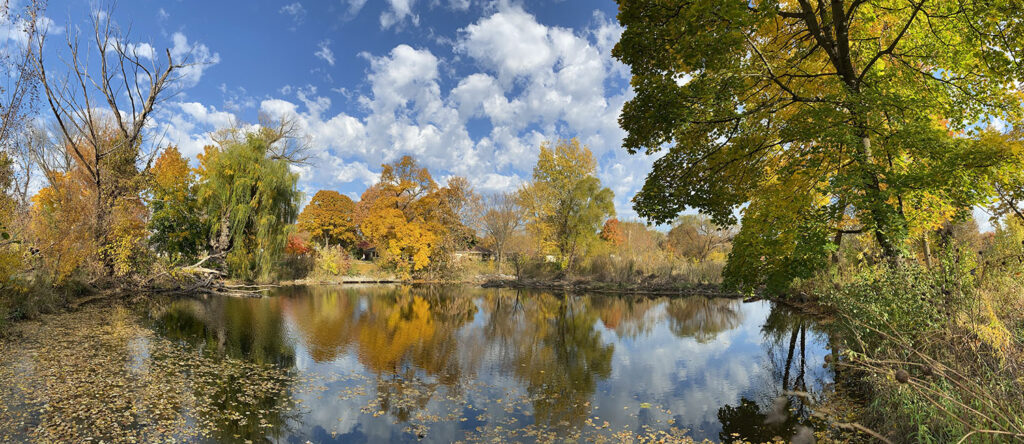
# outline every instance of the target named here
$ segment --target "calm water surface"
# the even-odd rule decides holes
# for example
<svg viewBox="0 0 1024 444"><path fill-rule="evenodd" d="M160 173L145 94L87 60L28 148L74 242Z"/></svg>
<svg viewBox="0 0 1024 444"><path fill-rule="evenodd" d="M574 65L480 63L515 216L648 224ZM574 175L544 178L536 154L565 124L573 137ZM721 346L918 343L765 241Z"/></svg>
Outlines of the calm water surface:
<svg viewBox="0 0 1024 444"><path fill-rule="evenodd" d="M768 303L697 297L655 299L627 296L574 296L542 292L454 287L347 286L286 288L265 299L218 298L175 301L148 313L149 323L157 335L217 355L277 366L299 375L291 394L299 402L260 428L225 423L235 438L284 442L446 442L471 439L536 440L554 436L581 439L657 433L686 428L692 438L729 441L741 438L756 441L791 436L796 425L808 422L808 408L800 398L790 398L791 417L782 425L768 426L763 423L775 399L788 391L805 391L820 397L831 385L833 374L822 366L829 349L828 337L816 330L813 321ZM240 417L275 400L261 398L255 406L240 397L222 408L239 410Z"/></svg>

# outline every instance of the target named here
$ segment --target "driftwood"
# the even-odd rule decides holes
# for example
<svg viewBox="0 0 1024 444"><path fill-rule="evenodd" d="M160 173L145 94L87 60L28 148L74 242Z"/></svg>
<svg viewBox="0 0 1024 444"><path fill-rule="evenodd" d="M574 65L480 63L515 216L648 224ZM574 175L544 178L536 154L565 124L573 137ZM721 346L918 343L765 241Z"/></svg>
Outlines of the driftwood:
<svg viewBox="0 0 1024 444"><path fill-rule="evenodd" d="M198 294L213 294L240 297L263 297L263 291L278 287L274 285L264 285L226 282L224 273L218 270L204 266L209 260L221 258L224 254L214 254L212 255L205 255L194 264L172 270L166 270L156 274L145 282L143 286L149 291L159 293ZM158 281L161 277L164 281Z"/></svg>

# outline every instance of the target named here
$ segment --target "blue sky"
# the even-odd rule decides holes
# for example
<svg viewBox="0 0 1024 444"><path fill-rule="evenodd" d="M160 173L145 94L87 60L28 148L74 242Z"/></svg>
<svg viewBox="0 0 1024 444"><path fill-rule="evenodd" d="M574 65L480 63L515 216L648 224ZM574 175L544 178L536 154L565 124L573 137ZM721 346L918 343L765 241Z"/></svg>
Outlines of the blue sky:
<svg viewBox="0 0 1024 444"><path fill-rule="evenodd" d="M609 55L622 30L615 19L616 5L612 0L519 1L507 0L255 0L249 1L135 0L117 2L111 17L144 52L186 54L204 64L190 67L177 93L165 101L153 121L152 138L177 146L191 158L212 141L208 133L233 121L254 122L260 112L297 119L313 147L313 164L300 168L302 190L310 195L319 189L333 189L356 197L375 180L381 164L408 154L422 161L441 184L452 175L467 176L482 194L513 189L529 177L541 141L578 136L599 158L599 178L616 193L616 205L620 218L634 217L629 201L641 185L654 159L628 155L620 146L624 134L616 122L623 103L632 96L627 68ZM51 1L45 14L52 20L50 46L78 27L86 30L98 4L82 1Z"/></svg>

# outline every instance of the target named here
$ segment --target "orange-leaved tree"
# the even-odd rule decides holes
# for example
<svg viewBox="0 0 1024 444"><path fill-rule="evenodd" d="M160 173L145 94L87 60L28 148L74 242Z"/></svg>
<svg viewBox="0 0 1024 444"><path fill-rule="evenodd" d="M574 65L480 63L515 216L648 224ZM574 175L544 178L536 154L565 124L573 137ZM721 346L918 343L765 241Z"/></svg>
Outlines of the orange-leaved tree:
<svg viewBox="0 0 1024 444"><path fill-rule="evenodd" d="M622 231L621 224L617 218L611 218L606 220L600 233L601 239L615 246L621 246L626 241Z"/></svg>
<svg viewBox="0 0 1024 444"><path fill-rule="evenodd" d="M354 220L355 204L350 198L335 191L327 190L319 190L298 217L298 228L310 234L313 240L326 246L337 245L347 249L357 241Z"/></svg>

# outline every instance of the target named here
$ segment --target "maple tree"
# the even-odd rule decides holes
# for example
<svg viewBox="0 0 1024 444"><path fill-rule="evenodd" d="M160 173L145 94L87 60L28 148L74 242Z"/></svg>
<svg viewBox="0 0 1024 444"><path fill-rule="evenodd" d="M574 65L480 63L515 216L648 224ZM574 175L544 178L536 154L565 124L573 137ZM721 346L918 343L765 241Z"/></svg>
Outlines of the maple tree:
<svg viewBox="0 0 1024 444"><path fill-rule="evenodd" d="M451 262L451 251L464 247L474 240L474 231L466 225L475 217L478 199L466 179L458 177L452 178L445 187L439 187L426 168L421 166L411 156L405 156L398 161L383 165L379 182L367 189L356 206L354 220L359 228L359 232L375 246L382 260L404 273L421 271L431 265L445 266Z"/></svg>
<svg viewBox="0 0 1024 444"><path fill-rule="evenodd" d="M1024 222L1024 130L1016 126L1010 132L1003 134L990 132L985 140L1003 147L1010 160L997 174L993 185L996 193L996 199L990 207L993 219L997 221L1007 216L1014 217L1020 222Z"/></svg>
<svg viewBox="0 0 1024 444"><path fill-rule="evenodd" d="M431 256L440 239L438 235L442 228L438 216L437 186L426 168L420 166L408 155L396 162L383 165L380 181L365 192L360 202L361 210L360 230L376 247L381 258L403 272L419 271L429 265Z"/></svg>
<svg viewBox="0 0 1024 444"><path fill-rule="evenodd" d="M1012 2L919 2L843 0L821 1L698 1L620 0L619 22L626 28L612 54L631 68L636 96L625 105L619 122L628 133L623 145L632 153L664 151L634 202L638 213L657 222L668 222L686 208L696 208L724 226L736 223L736 211L743 208L743 227L727 274L733 273L733 283L749 288L766 282L760 259L802 263L789 276L805 275L828 262L811 263L834 249L845 233L869 233L884 256L896 260L903 255L915 224L925 228L935 221L914 220L914 206L921 216L941 207L945 217L989 200L987 183L1006 156L981 140L977 124L996 117L1015 122L1021 113L1019 87L1024 68L1014 57L1024 43L1020 19Z"/></svg>
<svg viewBox="0 0 1024 444"><path fill-rule="evenodd" d="M335 191L327 190L320 190L315 194L310 202L298 216L298 229L310 233L313 241L319 242L326 246L336 245L347 248L353 245L357 239L353 217L355 204L350 198Z"/></svg>

